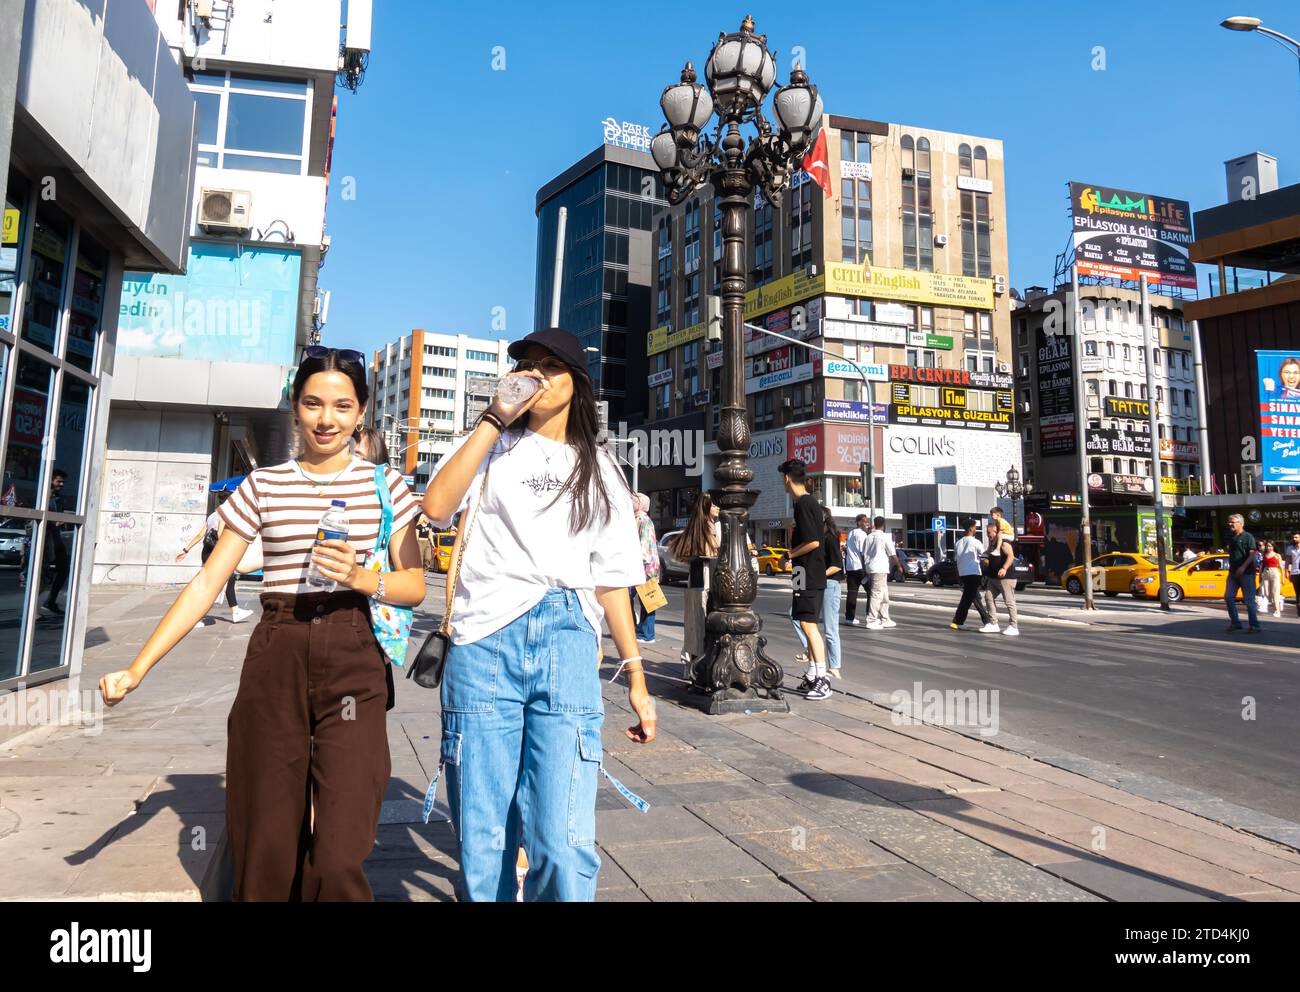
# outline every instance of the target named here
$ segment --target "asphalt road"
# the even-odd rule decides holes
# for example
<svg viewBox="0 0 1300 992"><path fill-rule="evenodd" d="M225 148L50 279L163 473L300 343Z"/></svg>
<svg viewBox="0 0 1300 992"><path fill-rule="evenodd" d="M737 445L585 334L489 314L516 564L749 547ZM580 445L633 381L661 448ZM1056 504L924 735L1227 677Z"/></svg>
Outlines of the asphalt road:
<svg viewBox="0 0 1300 992"><path fill-rule="evenodd" d="M926 689L998 689L1000 731L1194 789L1298 823L1300 818L1300 625L1292 605L1285 619L1264 618L1263 635L1227 634L1222 606L1184 606L1163 618L1156 606L1135 603L1129 596L1101 600L1104 621L1084 627L1022 618L1020 638L979 634L975 612L962 632L948 629L959 591L911 583L891 585L895 629L877 632L841 624L844 681L833 684L865 693L911 690L917 681ZM787 667L787 685L793 686L801 675L791 659L799 648L788 618L789 593L777 579L763 579L755 606L763 618L769 653ZM1024 612L1073 617L1081 601L1060 591L1031 586L1018 598ZM665 587L669 605L658 614L661 630L681 626L682 586ZM1253 720L1246 716L1253 699Z"/></svg>

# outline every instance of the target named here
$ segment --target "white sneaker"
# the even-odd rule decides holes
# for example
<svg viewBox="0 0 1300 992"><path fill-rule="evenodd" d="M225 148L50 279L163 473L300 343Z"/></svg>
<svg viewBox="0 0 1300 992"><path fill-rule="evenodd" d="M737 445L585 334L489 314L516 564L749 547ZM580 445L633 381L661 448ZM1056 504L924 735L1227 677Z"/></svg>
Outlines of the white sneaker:
<svg viewBox="0 0 1300 992"><path fill-rule="evenodd" d="M252 610L235 606L231 612L231 623L241 623L247 621L253 614Z"/></svg>
<svg viewBox="0 0 1300 992"><path fill-rule="evenodd" d="M886 620L881 621L881 627L888 629L895 628L899 625L897 623L889 619L884 619Z"/></svg>
<svg viewBox="0 0 1300 992"><path fill-rule="evenodd" d="M980 633L997 633L1001 632L1001 629L997 623L990 623L980 628Z"/></svg>
<svg viewBox="0 0 1300 992"><path fill-rule="evenodd" d="M202 628L206 626L206 617L199 620L195 625L193 629L197 630Z"/></svg>
<svg viewBox="0 0 1300 992"><path fill-rule="evenodd" d="M878 631L879 630L884 629L884 624L878 620L868 620L865 624L865 629Z"/></svg>
<svg viewBox="0 0 1300 992"><path fill-rule="evenodd" d="M1016 626L1012 625L1007 627L1002 633L1007 636L1019 636L1019 632Z"/></svg>
<svg viewBox="0 0 1300 992"><path fill-rule="evenodd" d="M860 621L855 618L847 621L848 625L858 626L860 625Z"/></svg>

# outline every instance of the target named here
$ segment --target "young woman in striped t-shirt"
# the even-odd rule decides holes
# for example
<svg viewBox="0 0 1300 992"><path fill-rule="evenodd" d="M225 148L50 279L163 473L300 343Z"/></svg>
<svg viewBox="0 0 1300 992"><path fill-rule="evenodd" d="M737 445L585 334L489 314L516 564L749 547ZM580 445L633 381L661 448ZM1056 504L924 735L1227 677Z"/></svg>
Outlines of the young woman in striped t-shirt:
<svg viewBox="0 0 1300 992"><path fill-rule="evenodd" d="M110 706L120 701L178 643L208 609L254 538L261 535L264 558L263 615L252 635L228 725L227 828L234 860L236 900L368 900L372 896L361 864L371 852L390 769L385 720L388 678L387 661L372 632L368 601L415 607L424 599L425 583L413 523L419 508L400 475L389 467L383 473L393 512L390 571L382 574L363 567L378 538L382 510L374 466L355 457L350 443L369 397L360 353L313 347L298 369L293 388L293 411L303 440L298 459L252 472L219 511L226 528L202 570L180 595L128 669L105 676L100 689ZM316 543L316 527L334 499L346 502L348 540ZM312 565L338 586L326 593L306 581Z"/></svg>

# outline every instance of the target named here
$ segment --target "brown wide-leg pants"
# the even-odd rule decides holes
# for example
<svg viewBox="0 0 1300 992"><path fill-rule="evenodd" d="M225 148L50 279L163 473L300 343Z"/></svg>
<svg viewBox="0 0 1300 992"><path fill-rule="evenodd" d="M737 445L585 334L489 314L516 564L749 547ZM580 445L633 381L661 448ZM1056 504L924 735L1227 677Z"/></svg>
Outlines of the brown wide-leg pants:
<svg viewBox="0 0 1300 992"><path fill-rule="evenodd" d="M227 829L233 857L235 901L368 901L374 898L361 865L373 849L381 807L391 769L386 730L387 662L372 632L366 598L350 591L327 594L262 596L263 616L252 635L228 724L227 779Z"/></svg>

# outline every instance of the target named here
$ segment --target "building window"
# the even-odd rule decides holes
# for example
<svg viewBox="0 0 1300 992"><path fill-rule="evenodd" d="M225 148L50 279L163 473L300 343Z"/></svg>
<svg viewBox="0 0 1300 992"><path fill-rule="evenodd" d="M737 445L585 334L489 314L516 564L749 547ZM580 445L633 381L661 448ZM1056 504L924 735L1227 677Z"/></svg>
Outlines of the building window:
<svg viewBox="0 0 1300 992"><path fill-rule="evenodd" d="M907 364L914 367L936 368L936 352L932 350L909 348L907 350Z"/></svg>
<svg viewBox="0 0 1300 992"><path fill-rule="evenodd" d="M497 363L497 355L487 352L468 350L465 357L470 361L488 362Z"/></svg>
<svg viewBox="0 0 1300 992"><path fill-rule="evenodd" d="M755 191L753 268L751 274L752 286L758 286L772 280L774 274L773 265L773 205L763 197L760 192Z"/></svg>
<svg viewBox="0 0 1300 992"><path fill-rule="evenodd" d="M716 294L722 290L722 208L715 197L713 204L713 290Z"/></svg>
<svg viewBox="0 0 1300 992"><path fill-rule="evenodd" d="M698 269L686 277L684 288L683 310L682 327L691 327L699 323L701 318L700 291L701 276Z"/></svg>
<svg viewBox="0 0 1300 992"><path fill-rule="evenodd" d="M307 161L306 151L310 133L311 89L306 80L276 79L218 71L195 73L191 89L197 105L199 124L197 164L216 168L249 170L304 175Z"/></svg>
<svg viewBox="0 0 1300 992"><path fill-rule="evenodd" d="M426 345L424 351L427 356L456 357L457 353L457 349L445 346L432 346Z"/></svg>
<svg viewBox="0 0 1300 992"><path fill-rule="evenodd" d="M813 244L812 192L816 187L813 182L806 180L790 194L790 235L791 271L800 269L812 262L814 257Z"/></svg>
<svg viewBox="0 0 1300 992"><path fill-rule="evenodd" d="M683 260L683 271L689 275L698 272L700 259L700 218L699 201L697 197L688 202L684 215ZM683 326L690 326L694 321L683 318Z"/></svg>
<svg viewBox="0 0 1300 992"><path fill-rule="evenodd" d="M872 205L870 180L862 178L841 178L841 256L844 261L859 263L870 260L872 250ZM841 171L845 162L871 163L869 135L861 132L841 131Z"/></svg>
<svg viewBox="0 0 1300 992"><path fill-rule="evenodd" d="M660 219L658 227L657 294L657 324L662 327L671 323L672 240L671 217Z"/></svg>
<svg viewBox="0 0 1300 992"><path fill-rule="evenodd" d="M902 160L903 267L933 272L933 222L931 196L931 164L930 145L927 138L915 139L906 135L901 139Z"/></svg>

